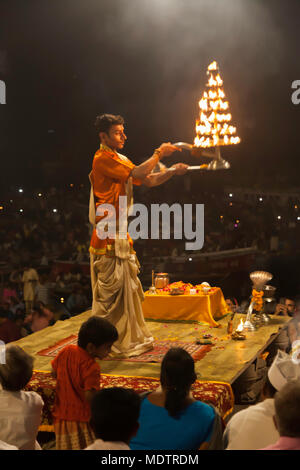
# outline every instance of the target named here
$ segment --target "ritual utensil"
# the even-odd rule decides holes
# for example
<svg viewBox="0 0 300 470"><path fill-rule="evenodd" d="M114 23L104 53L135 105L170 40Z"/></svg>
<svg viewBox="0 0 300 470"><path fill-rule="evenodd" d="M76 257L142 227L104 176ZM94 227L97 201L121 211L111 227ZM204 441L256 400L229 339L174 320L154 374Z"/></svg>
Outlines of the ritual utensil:
<svg viewBox="0 0 300 470"><path fill-rule="evenodd" d="M246 335L242 333L244 328L244 324L242 318L238 326L235 331L231 336L233 340L244 340L246 339Z"/></svg>
<svg viewBox="0 0 300 470"><path fill-rule="evenodd" d="M227 332L228 334L232 334L233 328L233 319L235 315L235 314L234 312L231 316L230 320L228 322L227 328Z"/></svg>
<svg viewBox="0 0 300 470"><path fill-rule="evenodd" d="M154 284L156 289L162 289L168 285L169 283L169 277L168 273L157 273L155 277Z"/></svg>
<svg viewBox="0 0 300 470"><path fill-rule="evenodd" d="M187 170L190 171L198 170L205 171L225 169L230 169L230 163L223 159L221 156L220 146L215 148L214 152L209 152L200 148L184 142L177 142L172 144L179 148L183 149L190 150L192 155L197 156L204 156L213 159L209 164L205 164L193 166L188 166ZM175 168L170 168L171 171L175 171Z"/></svg>
<svg viewBox="0 0 300 470"><path fill-rule="evenodd" d="M257 300L254 295L254 290L258 292L262 296L264 291L263 291L267 282L271 280L274 276L270 273L265 271L255 271L250 274L250 278L253 284L252 295L251 301L248 310L244 327L245 330L253 331L256 329L254 324L255 322L257 327L261 323L266 323L270 320L264 316L261 311L262 309L262 304L259 308ZM253 310L257 310L257 312L253 321L251 321Z"/></svg>
<svg viewBox="0 0 300 470"><path fill-rule="evenodd" d="M270 316L265 312L265 308L266 304L274 301L275 299L276 301L275 297L276 287L270 285L266 285L263 290L264 291L263 302L263 311L262 316L265 323L271 322L270 321Z"/></svg>
<svg viewBox="0 0 300 470"><path fill-rule="evenodd" d="M266 302L270 302L275 300L275 297L276 287L270 285L266 285L263 290L264 290L264 299Z"/></svg>
<svg viewBox="0 0 300 470"><path fill-rule="evenodd" d="M221 78L217 62L213 61L207 69L208 80L206 84L206 88L199 103L199 117L196 121L196 127L195 125L196 135L193 145L183 142L177 142L173 144L181 149L189 150L194 157L207 157L213 160L208 164L197 166L189 166L187 171L194 170L204 170L208 171L213 170L229 169L231 164L222 158L220 147L223 146L234 145L240 143L240 139L236 134L236 128L231 124L232 116L229 110L229 102L226 100L223 88L223 81ZM206 150L209 148L215 149L212 151Z"/></svg>
<svg viewBox="0 0 300 470"><path fill-rule="evenodd" d="M154 295L157 293L156 290L154 283L154 270L152 270L152 284L150 288L149 289L149 294Z"/></svg>
<svg viewBox="0 0 300 470"><path fill-rule="evenodd" d="M233 340L244 340L246 339L246 335L242 333L235 331L231 336Z"/></svg>

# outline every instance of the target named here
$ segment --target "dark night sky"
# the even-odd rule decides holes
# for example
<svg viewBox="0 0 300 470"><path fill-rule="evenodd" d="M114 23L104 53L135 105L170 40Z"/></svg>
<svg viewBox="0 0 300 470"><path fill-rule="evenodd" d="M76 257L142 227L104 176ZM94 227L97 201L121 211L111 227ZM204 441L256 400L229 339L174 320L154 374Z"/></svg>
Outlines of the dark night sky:
<svg viewBox="0 0 300 470"><path fill-rule="evenodd" d="M0 123L1 185L3 189L8 184L53 185L71 181L86 182L98 141L93 125L96 115L108 112L125 116L128 139L124 152L137 163L143 161L163 141L193 141L195 120L206 79L206 68L211 61L217 60L224 83L224 90L229 100L234 123L242 140L240 145L224 150L224 155L231 163L233 170L226 175L226 182L240 181L251 186L258 174L263 185L265 175L271 174L280 186L282 175L290 179L290 185L298 184L300 104L296 106L291 103L292 81L300 79L299 42L300 0L146 0L0 0L0 78L6 82L8 104L0 106Z"/></svg>

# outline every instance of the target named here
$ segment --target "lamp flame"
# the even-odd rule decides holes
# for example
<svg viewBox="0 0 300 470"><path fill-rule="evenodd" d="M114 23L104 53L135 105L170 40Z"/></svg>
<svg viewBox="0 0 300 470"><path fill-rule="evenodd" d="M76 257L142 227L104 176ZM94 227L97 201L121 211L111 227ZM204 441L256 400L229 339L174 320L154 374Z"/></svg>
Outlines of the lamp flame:
<svg viewBox="0 0 300 470"><path fill-rule="evenodd" d="M240 138L236 134L236 127L228 124L233 117L229 111L229 102L224 100L225 98L225 94L222 88L223 81L220 75L217 62L213 61L208 67L207 71L208 79L207 87L199 103L200 113L200 119L196 119L196 136L194 140L194 146L203 148L237 144L240 142Z"/></svg>
<svg viewBox="0 0 300 470"><path fill-rule="evenodd" d="M217 70L217 63L218 62L214 61L208 66L208 70L210 71L213 70Z"/></svg>
<svg viewBox="0 0 300 470"><path fill-rule="evenodd" d="M242 319L241 319L239 324L236 330L238 332L242 332L244 327L244 324Z"/></svg>

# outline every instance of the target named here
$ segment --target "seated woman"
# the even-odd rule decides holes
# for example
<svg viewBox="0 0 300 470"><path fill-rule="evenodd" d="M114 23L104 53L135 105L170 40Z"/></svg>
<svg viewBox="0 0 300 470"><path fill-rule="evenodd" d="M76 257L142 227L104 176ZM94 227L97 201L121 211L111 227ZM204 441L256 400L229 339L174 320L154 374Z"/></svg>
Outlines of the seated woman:
<svg viewBox="0 0 300 470"><path fill-rule="evenodd" d="M140 427L136 435L130 442L130 449L135 450L194 450L207 448L212 436L216 415L215 408L194 399L191 394L191 386L196 380L193 358L182 348L172 348L167 353L162 361L160 378L161 388L147 395L142 401L139 422Z"/></svg>
<svg viewBox="0 0 300 470"><path fill-rule="evenodd" d="M39 426L41 422L42 410L44 404L40 395L35 392L22 390L31 379L33 370L33 358L18 346L12 344L5 347L5 363L0 363L0 440L21 450L40 450L41 448L36 440Z"/></svg>

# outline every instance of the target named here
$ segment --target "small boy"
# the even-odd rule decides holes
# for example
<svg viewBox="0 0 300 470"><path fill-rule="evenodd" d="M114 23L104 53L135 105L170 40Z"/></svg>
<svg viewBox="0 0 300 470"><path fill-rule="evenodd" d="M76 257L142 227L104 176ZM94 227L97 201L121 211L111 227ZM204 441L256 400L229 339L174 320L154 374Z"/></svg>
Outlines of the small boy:
<svg viewBox="0 0 300 470"><path fill-rule="evenodd" d="M89 424L90 416L90 402L95 394L100 388L100 368L95 358L103 359L110 353L112 345L118 338L118 333L115 327L104 318L93 316L81 325L79 332L77 345L70 345L65 347L52 362L53 374L57 379L55 402L53 411L54 423L54 429L56 436L56 450L78 450L83 449L95 441L95 436Z"/></svg>
<svg viewBox="0 0 300 470"><path fill-rule="evenodd" d="M139 395L134 391L129 389L113 387L104 389L96 393L91 404L91 417L90 424L95 434L96 438L94 443L84 450L130 450L128 445L131 438L135 436L139 426L138 421L140 410L141 400Z"/></svg>

